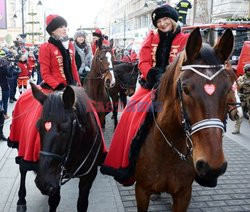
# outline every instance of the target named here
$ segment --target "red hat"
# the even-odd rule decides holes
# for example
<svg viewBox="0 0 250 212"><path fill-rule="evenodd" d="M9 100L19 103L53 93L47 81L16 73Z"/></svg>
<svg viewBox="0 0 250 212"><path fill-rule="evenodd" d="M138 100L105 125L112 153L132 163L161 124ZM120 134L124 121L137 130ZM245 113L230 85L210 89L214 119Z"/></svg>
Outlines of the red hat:
<svg viewBox="0 0 250 212"><path fill-rule="evenodd" d="M102 37L102 33L100 29L98 27L95 31L95 32L92 33L93 36Z"/></svg>
<svg viewBox="0 0 250 212"><path fill-rule="evenodd" d="M62 26L68 27L67 26L67 21L62 17L58 15L54 15L56 14L52 15L48 15L46 18L46 22L47 28L46 26L46 31L51 35L52 32L58 28Z"/></svg>

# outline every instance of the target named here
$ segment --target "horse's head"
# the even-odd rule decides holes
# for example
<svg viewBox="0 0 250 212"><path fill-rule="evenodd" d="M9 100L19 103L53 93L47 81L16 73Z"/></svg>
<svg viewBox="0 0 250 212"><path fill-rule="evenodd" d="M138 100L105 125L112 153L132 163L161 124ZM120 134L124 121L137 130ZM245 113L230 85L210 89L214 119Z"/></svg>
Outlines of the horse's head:
<svg viewBox="0 0 250 212"><path fill-rule="evenodd" d="M183 126L187 138L186 142L188 147L192 148L192 156L194 167L196 171L196 181L203 186L215 187L217 183L217 178L225 172L227 167L227 163L224 155L222 143L223 131L225 130L227 111L227 100L234 80L229 72L233 71L225 68L225 63L232 51L234 38L231 30L226 30L224 34L213 48L207 44L202 44L202 40L199 28L196 28L190 35L185 50L179 58L183 58L182 64L175 63L176 67L173 80L175 84L176 103L179 123Z"/></svg>
<svg viewBox="0 0 250 212"><path fill-rule="evenodd" d="M62 92L59 91L48 95L45 94L34 85L32 85L32 89L33 95L43 106L43 108L41 117L37 123L37 128L39 132L40 136L41 144L41 148L38 169L37 176L35 180L37 186L43 194L49 195L53 195L60 190L61 172L62 172L61 168L66 162L69 153L70 145L71 145L75 127L75 119L74 110L75 96L74 91L71 87L67 86L65 90Z"/></svg>
<svg viewBox="0 0 250 212"><path fill-rule="evenodd" d="M115 75L119 84L121 87L121 88L125 90L126 97L127 96L132 96L135 92L138 75L138 63L135 64L123 63L114 66Z"/></svg>
<svg viewBox="0 0 250 212"><path fill-rule="evenodd" d="M107 46L99 45L97 50L95 54L93 59L92 64L91 70L95 71L97 73L95 74L98 78L103 79L104 79L104 83L105 87L109 88L114 87L115 83L115 79L113 69L113 63L112 48Z"/></svg>

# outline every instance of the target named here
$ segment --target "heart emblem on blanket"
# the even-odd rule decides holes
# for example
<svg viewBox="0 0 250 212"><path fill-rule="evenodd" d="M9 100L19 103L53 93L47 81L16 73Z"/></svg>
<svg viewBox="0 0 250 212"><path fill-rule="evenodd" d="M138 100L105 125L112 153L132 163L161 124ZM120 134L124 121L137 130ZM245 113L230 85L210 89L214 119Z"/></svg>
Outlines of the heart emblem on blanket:
<svg viewBox="0 0 250 212"><path fill-rule="evenodd" d="M214 84L205 84L204 87L205 92L210 95L212 95L214 92L216 88Z"/></svg>
<svg viewBox="0 0 250 212"><path fill-rule="evenodd" d="M52 125L51 122L45 122L45 127L46 131L49 131L50 130Z"/></svg>

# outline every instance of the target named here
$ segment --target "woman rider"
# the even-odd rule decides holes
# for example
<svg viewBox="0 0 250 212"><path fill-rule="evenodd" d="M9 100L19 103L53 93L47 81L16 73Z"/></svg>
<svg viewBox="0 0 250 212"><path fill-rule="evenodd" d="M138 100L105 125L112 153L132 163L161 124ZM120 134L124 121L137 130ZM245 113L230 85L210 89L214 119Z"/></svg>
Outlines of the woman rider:
<svg viewBox="0 0 250 212"><path fill-rule="evenodd" d="M141 73L140 86L132 97L130 102L124 110L118 125L113 136L109 152L101 169L101 173L113 176L116 180L125 185L130 185L134 183L133 178L133 172L129 167L129 161L130 145L146 117L147 111L139 109L139 103L150 103L152 94L166 68L174 59L179 52L183 50L188 39L188 35L182 33L178 24L177 25L178 15L175 9L166 4L157 8L152 12L151 16L153 24L156 28L155 30L150 30L142 45L139 56L139 68Z"/></svg>

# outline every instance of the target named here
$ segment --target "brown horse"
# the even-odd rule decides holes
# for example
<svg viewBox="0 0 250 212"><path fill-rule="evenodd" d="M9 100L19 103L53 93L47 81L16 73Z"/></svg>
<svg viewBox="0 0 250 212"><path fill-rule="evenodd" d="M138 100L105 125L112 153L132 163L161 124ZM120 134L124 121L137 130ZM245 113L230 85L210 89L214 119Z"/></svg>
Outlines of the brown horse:
<svg viewBox="0 0 250 212"><path fill-rule="evenodd" d="M140 150L135 168L136 192L137 207L139 212L147 211L149 202L150 195L159 192L166 192L170 193L173 199L173 211L183 212L187 210L191 198L192 184L195 179L201 186L214 187L217 185L217 178L225 172L227 167L227 162L223 153L222 140L227 114L227 99L234 80L229 73L233 70L226 70L224 64L230 55L233 47L234 38L231 30L227 30L223 35L214 48L206 44L202 44L202 40L199 28L196 28L190 35L184 52L182 52L170 66L163 76L154 100L161 103L162 109L156 113L152 113L152 123L146 126L148 133Z"/></svg>
<svg viewBox="0 0 250 212"><path fill-rule="evenodd" d="M105 118L106 114L112 111L112 105L110 101L110 98L108 94L107 89L114 87L115 83L115 79L113 71L112 59L112 55L111 51L112 47L105 47L101 45L100 45L97 50L92 61L91 69L88 75L87 80L86 91L91 100L93 100L93 104L94 104L96 109L103 129L105 128Z"/></svg>

